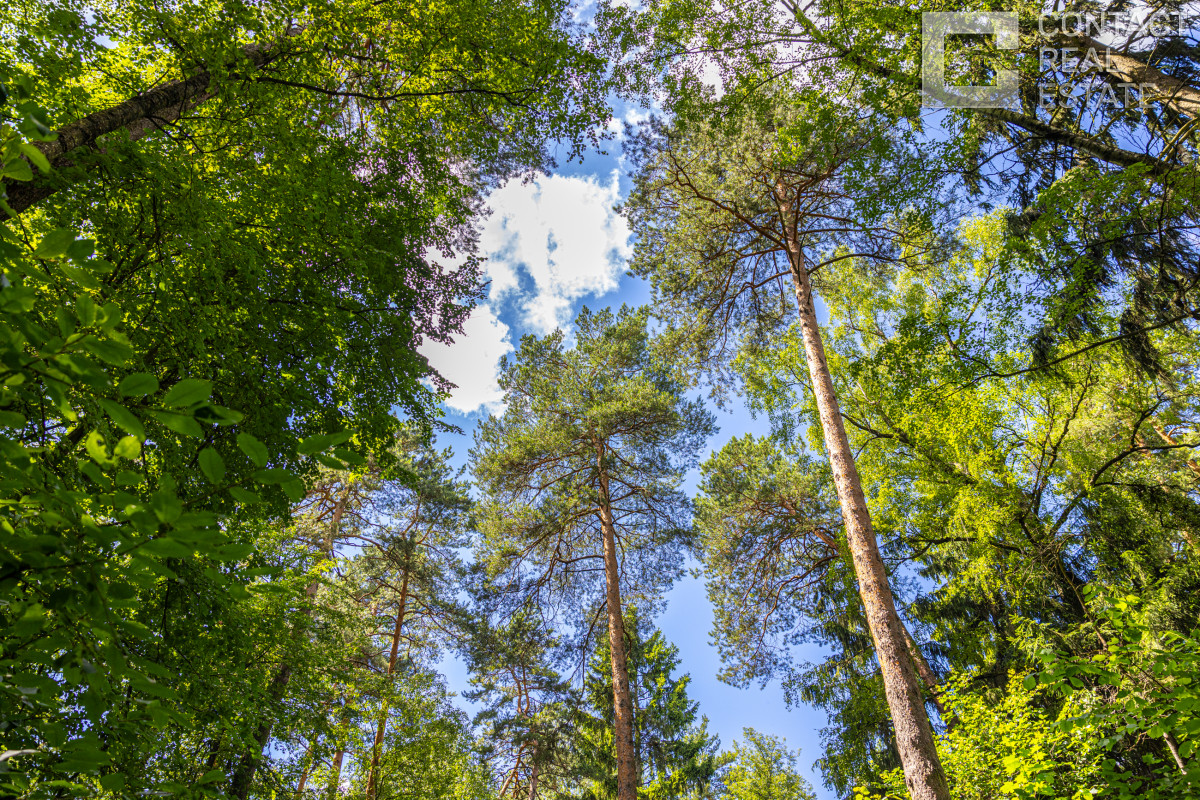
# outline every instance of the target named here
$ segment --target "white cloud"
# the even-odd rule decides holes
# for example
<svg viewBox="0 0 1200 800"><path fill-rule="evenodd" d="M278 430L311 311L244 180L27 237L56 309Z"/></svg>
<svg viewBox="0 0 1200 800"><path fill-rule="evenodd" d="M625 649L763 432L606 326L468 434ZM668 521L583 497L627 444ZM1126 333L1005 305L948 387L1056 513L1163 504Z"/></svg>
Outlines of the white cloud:
<svg viewBox="0 0 1200 800"><path fill-rule="evenodd" d="M489 258L485 269L492 280L491 297L493 302L521 291L521 274L532 280L532 291L516 300L525 326L542 335L570 323L577 301L586 296L598 296L617 289L618 280L631 253L629 225L612 207L620 201L617 171L612 172L607 185L592 177L543 176L531 182L510 181L490 195L488 205L493 209L481 232L481 251Z"/></svg>
<svg viewBox="0 0 1200 800"><path fill-rule="evenodd" d="M614 290L632 252L628 224L612 207L620 201L618 175L614 170L606 184L593 177L541 176L532 182L510 181L493 192L487 200L492 212L481 227L479 253L487 258L484 271L491 280L489 301L473 310L464 327L464 331L451 346L429 342L420 349L435 369L456 386L446 404L464 415L482 409L493 414L503 410L503 394L498 385L500 358L514 350L512 330L497 314L511 300L518 314L521 327L541 335L569 326L581 298L602 295Z"/></svg>
<svg viewBox="0 0 1200 800"><path fill-rule="evenodd" d="M499 360L514 349L509 336L509 327L500 320L489 306L483 305L474 308L464 326L464 333L451 345L429 342L419 348L443 377L456 385L446 403L450 408L468 415L482 407L488 412L495 413L503 408L503 394L498 385Z"/></svg>

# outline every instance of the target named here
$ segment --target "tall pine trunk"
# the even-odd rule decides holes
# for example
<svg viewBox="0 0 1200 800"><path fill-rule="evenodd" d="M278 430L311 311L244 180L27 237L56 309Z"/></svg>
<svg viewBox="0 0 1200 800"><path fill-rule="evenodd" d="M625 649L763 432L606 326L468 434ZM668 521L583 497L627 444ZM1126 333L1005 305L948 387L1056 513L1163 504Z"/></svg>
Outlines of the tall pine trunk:
<svg viewBox="0 0 1200 800"><path fill-rule="evenodd" d="M386 675L390 678L394 673L398 659L399 645L406 613L412 552L410 548L405 555L399 603ZM374 739L366 795L366 800L374 800L378 792L379 772L382 746L386 730L386 725L389 706L388 701L383 699Z"/></svg>
<svg viewBox="0 0 1200 800"><path fill-rule="evenodd" d="M636 800L638 781L633 734L633 711L630 691L624 628L619 585L619 573L615 537L615 527L603 457L604 453L602 448L598 455L600 488L601 492L600 515L603 538L603 553L606 581L606 600L614 699L614 738L617 766L617 800Z"/></svg>
<svg viewBox="0 0 1200 800"><path fill-rule="evenodd" d="M781 186L776 190L784 231L795 292L806 359L856 577L883 679L906 784L913 800L950 800L948 786L935 747L933 735L904 628L896 608L843 422L824 350L805 260L800 248L793 207Z"/></svg>

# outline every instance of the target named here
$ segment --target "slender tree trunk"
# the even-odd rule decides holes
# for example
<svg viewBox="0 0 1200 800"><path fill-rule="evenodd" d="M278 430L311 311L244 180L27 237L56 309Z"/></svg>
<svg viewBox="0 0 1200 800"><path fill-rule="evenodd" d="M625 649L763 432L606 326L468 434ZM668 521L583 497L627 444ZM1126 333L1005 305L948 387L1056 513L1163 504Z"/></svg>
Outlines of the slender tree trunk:
<svg viewBox="0 0 1200 800"><path fill-rule="evenodd" d="M405 555L400 595L400 601L397 613L387 671L389 677L394 673L398 658L399 645L406 613L408 588L411 569L411 549ZM378 791L378 783L382 744L384 739L389 708L387 700L383 700L374 740L366 794L367 800L374 800Z"/></svg>
<svg viewBox="0 0 1200 800"><path fill-rule="evenodd" d="M317 741L315 738L309 744L306 750L304 767L297 785L296 794L297 800L302 800L304 795L308 778L311 772Z"/></svg>
<svg viewBox="0 0 1200 800"><path fill-rule="evenodd" d="M223 734L218 736L209 743L209 756L206 762L205 772L215 769L219 758L223 739Z"/></svg>
<svg viewBox="0 0 1200 800"><path fill-rule="evenodd" d="M842 418L824 350L805 261L799 245L793 208L782 187L777 187L776 194L784 227L806 358L856 576L880 667L907 786L913 800L949 800L948 786L935 747L932 731L902 623L897 612Z"/></svg>
<svg viewBox="0 0 1200 800"><path fill-rule="evenodd" d="M614 697L614 737L617 766L617 800L636 800L637 780L633 734L633 714L628 672L625 637L619 585L619 573L615 537L615 527L601 448L598 455L601 495L600 517L603 536L603 551L606 581L606 597Z"/></svg>
<svg viewBox="0 0 1200 800"><path fill-rule="evenodd" d="M340 779L345 753L344 747L339 746L335 753L326 787L326 796L331 800L339 795Z"/></svg>
<svg viewBox="0 0 1200 800"><path fill-rule="evenodd" d="M292 670L291 665L285 661L280 666L268 690L269 703L263 720L256 731L255 738L256 751L247 753L242 757L230 782L229 794L237 800L247 800L263 752L270 738L274 723L272 711L284 698ZM339 530L342 517L349 498L348 488L335 505L332 520L323 547L323 552L326 558L330 555ZM316 594L321 583L315 579L306 589L306 596L311 600Z"/></svg>
<svg viewBox="0 0 1200 800"><path fill-rule="evenodd" d="M537 760L535 759L532 764L531 773L530 786L528 800L536 800L538 784L539 772Z"/></svg>
<svg viewBox="0 0 1200 800"><path fill-rule="evenodd" d="M1180 753L1175 737L1168 731L1163 734L1168 747L1180 771L1183 775L1187 775L1188 771L1185 763Z"/></svg>

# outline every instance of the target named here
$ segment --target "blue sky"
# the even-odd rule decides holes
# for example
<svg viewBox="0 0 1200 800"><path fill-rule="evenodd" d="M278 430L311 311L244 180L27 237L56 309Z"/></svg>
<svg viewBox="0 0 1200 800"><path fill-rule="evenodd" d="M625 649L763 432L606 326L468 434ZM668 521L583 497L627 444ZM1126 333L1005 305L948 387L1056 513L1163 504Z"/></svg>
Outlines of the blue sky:
<svg viewBox="0 0 1200 800"><path fill-rule="evenodd" d="M464 435L442 434L439 443L453 447L457 462L464 463L474 427L487 412L502 409L502 394L495 383L499 361L527 333L545 335L559 326L567 330L580 308L646 304L650 297L644 282L625 274L633 242L628 226L612 207L622 201L631 186L617 140L606 146L608 153L592 152L580 163L571 163L532 182L511 181L489 197L491 216L481 224L481 246L491 284L487 301L475 310L453 347L431 346L422 349L441 373L459 386L446 404L446 421L463 429ZM835 795L824 788L812 761L820 754L819 729L825 725L825 714L806 705L788 709L780 687L737 689L715 679L721 663L709 636L713 614L701 579L686 577L673 588L657 624L680 651L681 669L691 675L690 693L727 749L746 727L785 738L790 748L801 748L801 760L819 797L832 799ZM721 431L708 442L709 451L746 432L764 433L767 425L737 406L717 414ZM461 664L449 660L443 664L452 688L461 692L467 676ZM641 112L626 108L621 116L633 123L645 117ZM694 493L696 476L693 471L686 488ZM613 132L623 127L614 119ZM815 650L804 658L820 657Z"/></svg>

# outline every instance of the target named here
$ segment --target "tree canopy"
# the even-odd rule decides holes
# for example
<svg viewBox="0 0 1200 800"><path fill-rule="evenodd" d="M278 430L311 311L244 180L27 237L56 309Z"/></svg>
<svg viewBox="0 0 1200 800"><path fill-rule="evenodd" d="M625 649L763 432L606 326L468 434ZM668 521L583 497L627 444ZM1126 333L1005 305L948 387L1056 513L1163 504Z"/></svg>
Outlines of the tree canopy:
<svg viewBox="0 0 1200 800"><path fill-rule="evenodd" d="M1017 3L983 9L995 35L940 34L950 3L622 0L13 1L0 8L0 797L293 800L885 800L1170 799L1200 796L1200 396L1197 207L1200 95L1195 19L1188 3ZM594 223L549 201L540 181L590 182L607 169L621 204L606 223L628 278L593 281L562 240ZM455 388L424 353L503 352L487 413L452 414ZM533 274L521 224L497 199L530 185L539 199L518 213L554 213L577 228L535 220L550 277ZM757 689L770 684L788 701L790 729L770 730ZM532 283L562 324L538 329L517 309ZM735 708L714 705L712 677L745 692ZM780 734L819 728L819 747L793 750ZM1001 100L965 103L962 87L996 84ZM497 212L508 244L497 245L485 219ZM707 601L678 607L681 581Z"/></svg>

